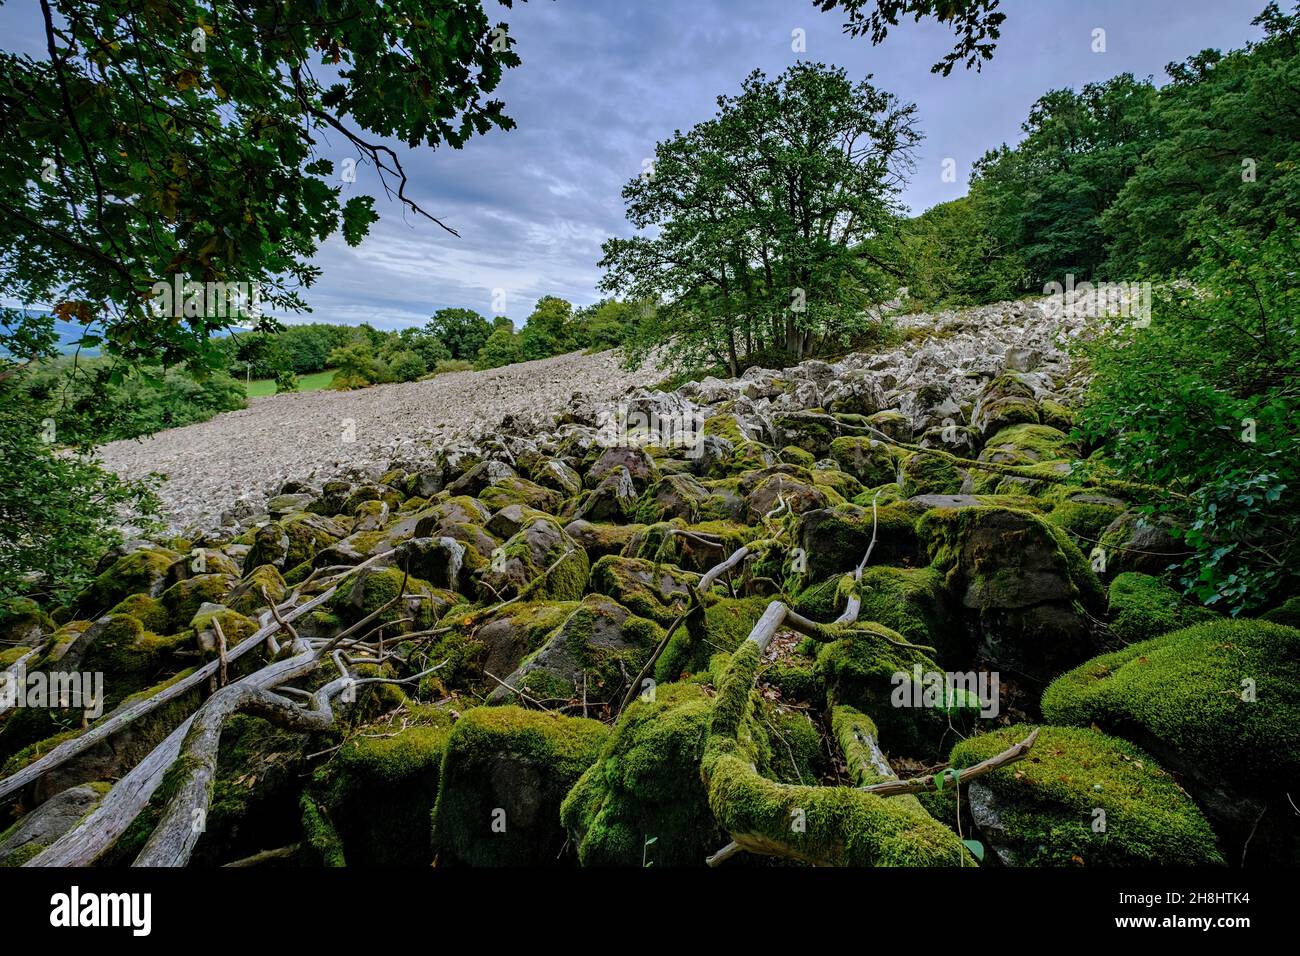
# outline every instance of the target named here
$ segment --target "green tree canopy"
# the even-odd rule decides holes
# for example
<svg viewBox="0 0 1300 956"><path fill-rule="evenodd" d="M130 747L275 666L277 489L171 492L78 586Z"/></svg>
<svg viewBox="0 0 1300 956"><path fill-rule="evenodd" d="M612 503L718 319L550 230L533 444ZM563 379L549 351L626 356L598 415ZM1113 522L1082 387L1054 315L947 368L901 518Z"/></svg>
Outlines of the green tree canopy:
<svg viewBox="0 0 1300 956"><path fill-rule="evenodd" d="M473 360L492 332L492 327L485 318L473 310L461 308L444 308L437 311L424 328L426 332L439 338L450 352L453 359Z"/></svg>
<svg viewBox="0 0 1300 956"><path fill-rule="evenodd" d="M892 226L899 210L895 198L920 136L913 123L914 109L865 81L854 84L843 70L801 61L772 82L757 70L744 80L740 96L719 96L717 116L656 145L653 168L623 188L629 222L642 232L634 237L609 239L604 245L602 290L661 303L653 321L643 323L631 348L634 356L666 343L678 358L695 365L725 364L734 372L759 355L793 363L823 348L846 345L866 324L863 307L897 285L882 274L881 234Z"/></svg>

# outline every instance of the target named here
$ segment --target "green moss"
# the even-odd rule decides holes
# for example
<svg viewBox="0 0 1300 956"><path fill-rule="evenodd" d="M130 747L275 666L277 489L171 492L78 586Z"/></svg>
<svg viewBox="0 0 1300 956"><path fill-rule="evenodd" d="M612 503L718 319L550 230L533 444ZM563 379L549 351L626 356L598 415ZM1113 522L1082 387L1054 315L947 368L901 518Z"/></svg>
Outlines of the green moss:
<svg viewBox="0 0 1300 956"><path fill-rule="evenodd" d="M986 441L980 460L1000 461L1002 456L1032 463L1078 458L1078 449L1070 441L1069 436L1056 428L1044 424L1022 423L1000 429Z"/></svg>
<svg viewBox="0 0 1300 956"><path fill-rule="evenodd" d="M915 666L919 666L923 675L940 671L939 666L924 652L893 645L890 641L904 642L902 635L881 626L864 624L857 633L822 646L817 653L816 675L828 688L827 696L829 705L847 705L871 715L880 727L882 745L887 751L931 758L941 753L945 741L974 720L970 701L951 715L942 703L933 707L896 706L895 693L910 701Z"/></svg>
<svg viewBox="0 0 1300 956"><path fill-rule="evenodd" d="M968 603L972 596L984 607L1016 606L1019 599L1015 595L1027 585L1018 571L1030 554L1049 554L1048 564L1056 566L1071 588L1072 595L1088 607L1099 610L1104 602L1101 586L1087 561L1065 532L1027 511L997 507L978 506L958 509L937 508L926 511L918 525L918 534L926 541L933 567L947 574L950 586L959 578L965 579Z"/></svg>
<svg viewBox="0 0 1300 956"><path fill-rule="evenodd" d="M489 509L496 511L512 504L520 504L548 514L556 514L563 500L562 496L555 491L523 478L516 477L501 480L485 488L477 496Z"/></svg>
<svg viewBox="0 0 1300 956"><path fill-rule="evenodd" d="M155 683L179 669L182 659L177 653L192 647L192 635L188 633L167 637L147 631L137 619L126 615L114 615L106 620L97 636L88 646L79 665L79 670L104 673L104 711L108 712L128 696Z"/></svg>
<svg viewBox="0 0 1300 956"><path fill-rule="evenodd" d="M43 844L28 842L0 860L0 868L15 868L24 866L28 861L34 858L47 847Z"/></svg>
<svg viewBox="0 0 1300 956"><path fill-rule="evenodd" d="M723 438L737 445L747 440L734 416L729 414L716 414L705 419L701 431L705 435Z"/></svg>
<svg viewBox="0 0 1300 956"><path fill-rule="evenodd" d="M810 473L813 486L835 493L828 500L834 504L853 498L863 492L863 487L859 480L846 472L835 469L820 468L812 469Z"/></svg>
<svg viewBox="0 0 1300 956"><path fill-rule="evenodd" d="M689 605L689 593L695 586L697 578L669 564L658 564L644 559L607 556L597 561L591 572L590 585L593 592L609 596L637 615L668 626Z"/></svg>
<svg viewBox="0 0 1300 956"><path fill-rule="evenodd" d="M1065 500L1055 504L1046 521L1070 534L1083 552L1089 553L1101 537L1106 527L1122 513L1122 508L1105 504Z"/></svg>
<svg viewBox="0 0 1300 956"><path fill-rule="evenodd" d="M874 521L872 508L847 504L807 513L800 518L800 546L807 552L809 577L817 582L831 575L851 570L858 565L875 535L872 563L889 563L914 559L919 548L915 522L924 510L906 500L891 504L878 506Z"/></svg>
<svg viewBox="0 0 1300 956"><path fill-rule="evenodd" d="M272 565L265 564L252 568L227 596L224 603L234 611L250 616L268 604L263 595L263 588L272 601L281 602L289 592L286 583L278 570Z"/></svg>
<svg viewBox="0 0 1300 956"><path fill-rule="evenodd" d="M174 631L188 626L203 603L221 603L223 596L237 583L232 577L222 574L200 574L177 582L162 593L160 600L167 613L169 630Z"/></svg>
<svg viewBox="0 0 1300 956"><path fill-rule="evenodd" d="M966 665L969 654L962 637L962 629L944 583L944 576L934 568L901 568L881 566L865 568L859 591L862 603L859 620L877 622L900 633L910 643L935 647L940 661L946 665Z"/></svg>
<svg viewBox="0 0 1300 956"><path fill-rule="evenodd" d="M1261 618L1266 621L1295 628L1300 628L1300 596L1287 599L1283 604L1264 613Z"/></svg>
<svg viewBox="0 0 1300 956"><path fill-rule="evenodd" d="M853 575L846 573L829 579L804 589L799 593L793 605L794 609L799 613L814 620L824 623L834 620L843 609L854 588Z"/></svg>
<svg viewBox="0 0 1300 956"><path fill-rule="evenodd" d="M342 867L346 865L343 843L329 818L326 809L319 804L310 792L304 792L300 799L303 838L310 855L327 867Z"/></svg>
<svg viewBox="0 0 1300 956"><path fill-rule="evenodd" d="M168 568L181 557L175 552L163 549L143 548L119 558L96 578L76 600L73 610L78 617L97 617L130 595L138 593L154 596L161 592Z"/></svg>
<svg viewBox="0 0 1300 956"><path fill-rule="evenodd" d="M812 454L801 448L791 445L787 445L778 452L778 459L785 463L811 468L816 460Z"/></svg>
<svg viewBox="0 0 1300 956"><path fill-rule="evenodd" d="M339 843L340 854L353 866L427 866L432 859L431 812L437 798L443 760L454 721L449 711L428 705L410 705L388 718L360 727L328 761L314 772L310 791L312 808L317 814L324 812ZM304 831L314 822L304 817Z"/></svg>
<svg viewBox="0 0 1300 956"><path fill-rule="evenodd" d="M124 599L111 609L109 613L115 615L127 615L135 618L147 629L161 633L168 632L169 614L162 601L144 594L134 594Z"/></svg>
<svg viewBox="0 0 1300 956"><path fill-rule="evenodd" d="M659 685L652 700L635 700L620 718L596 762L586 771L562 803L561 818L577 848L579 860L585 865L641 866L643 857L658 866L699 865L726 840L713 821L699 772L712 703L702 687L691 684ZM644 842L652 837L656 841L647 849Z"/></svg>
<svg viewBox="0 0 1300 956"><path fill-rule="evenodd" d="M457 721L448 741L441 773L441 788L433 814L433 840L439 864L498 865L554 865L566 840L560 821L560 804L577 779L594 763L610 731L600 722L509 706L476 708Z"/></svg>
<svg viewBox="0 0 1300 956"><path fill-rule="evenodd" d="M869 487L894 482L897 470L897 464L893 455L887 446L875 439L857 436L841 436L830 443L829 454L847 472L856 478L864 485Z"/></svg>
<svg viewBox="0 0 1300 956"><path fill-rule="evenodd" d="M1117 576L1110 586L1108 594L1110 619L1109 624L1111 634L1124 643L1138 642L1203 621L1214 619L1217 615L1209 609L1186 603L1178 593L1154 577L1134 572L1126 572Z"/></svg>
<svg viewBox="0 0 1300 956"><path fill-rule="evenodd" d="M1253 620L1216 620L1169 633L1093 659L1056 679L1043 694L1043 716L1052 723L1092 726L1134 739L1176 770L1220 781L1223 775L1237 788L1300 792L1300 630Z"/></svg>
<svg viewBox="0 0 1300 956"><path fill-rule="evenodd" d="M683 675L705 670L714 654L732 651L746 639L771 598L756 596L745 598L711 598L702 617L697 613L687 619L686 626L678 629L656 664L655 679L662 683L678 679Z"/></svg>
<svg viewBox="0 0 1300 956"><path fill-rule="evenodd" d="M442 611L456 603L458 597L451 592L434 588L427 581L404 575L402 570L392 567L371 569L351 577L341 586L331 604L332 609L349 622L359 621L395 601L375 619L374 624L382 622L393 625L393 630L399 633L431 628ZM405 581L405 600L396 600L401 593Z"/></svg>
<svg viewBox="0 0 1300 956"><path fill-rule="evenodd" d="M966 474L952 462L941 456L925 453L915 453L903 459L900 470L902 493L904 497L934 494L955 494L960 491Z"/></svg>
<svg viewBox="0 0 1300 956"><path fill-rule="evenodd" d="M1087 728L1042 727L1030 758L985 775L969 785L985 789L993 798L997 824L984 838L1010 854L1016 866L1166 866L1222 865L1223 861L1215 845L1215 837L1201 812L1151 756L1126 742ZM962 741L952 750L950 765L959 771L993 756L1023 739L1032 728L1019 724Z"/></svg>
<svg viewBox="0 0 1300 956"><path fill-rule="evenodd" d="M722 676L701 766L711 809L721 828L744 846L748 843L807 862L853 866L917 865L924 866L968 864L972 862L956 836L914 802L899 798L887 799L852 788L785 785L762 776L757 769L758 750L749 715L753 683L759 660L758 647L750 641L736 651Z"/></svg>

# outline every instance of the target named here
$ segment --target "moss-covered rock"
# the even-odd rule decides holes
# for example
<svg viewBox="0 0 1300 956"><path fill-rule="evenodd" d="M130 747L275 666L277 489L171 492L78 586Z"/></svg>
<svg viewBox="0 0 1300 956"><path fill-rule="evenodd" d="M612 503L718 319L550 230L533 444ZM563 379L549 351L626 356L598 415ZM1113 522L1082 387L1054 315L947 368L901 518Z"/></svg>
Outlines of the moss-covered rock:
<svg viewBox="0 0 1300 956"><path fill-rule="evenodd" d="M1179 593L1156 578L1134 572L1126 572L1119 575L1112 581L1108 591L1109 628L1113 636L1124 643L1135 643L1203 621L1214 619L1217 615L1212 610L1185 602Z"/></svg>
<svg viewBox="0 0 1300 956"><path fill-rule="evenodd" d="M928 453L914 453L903 459L899 472L901 481L902 494L907 497L932 494L956 494L961 490L966 474L951 461L941 456Z"/></svg>
<svg viewBox="0 0 1300 956"><path fill-rule="evenodd" d="M915 525L924 509L903 501L878 507L875 521L871 507L848 504L806 512L800 519L799 541L808 558L808 571L811 579L817 580L855 568L862 559L875 533L876 542L872 555L872 563L888 563L917 560L919 548Z"/></svg>
<svg viewBox="0 0 1300 956"><path fill-rule="evenodd" d="M576 781L594 763L610 731L597 721L507 706L474 708L457 722L450 735L442 767L440 791L433 814L433 841L439 865L555 865L567 838L560 821L560 804Z"/></svg>
<svg viewBox="0 0 1300 956"><path fill-rule="evenodd" d="M1106 499L1102 496L1083 494L1076 494L1065 500L1057 502L1047 516L1048 522L1067 532L1083 553L1091 555L1105 530L1123 512L1123 504Z"/></svg>
<svg viewBox="0 0 1300 956"><path fill-rule="evenodd" d="M223 600L227 607L242 614L251 615L258 610L267 606L266 596L277 603L283 601L288 593L288 588L279 571L273 565L259 565L251 569L238 584L233 587Z"/></svg>
<svg viewBox="0 0 1300 956"><path fill-rule="evenodd" d="M978 654L990 662L1044 682L1099 649L1090 621L1101 614L1104 595L1086 560L1065 533L1026 511L996 507L936 508L925 512L917 531L924 538L934 568L945 575L946 584L960 604L978 644Z"/></svg>
<svg viewBox="0 0 1300 956"><path fill-rule="evenodd" d="M1300 630L1256 620L1215 620L1169 633L1091 660L1060 677L1047 688L1042 703L1044 718L1054 723L1092 727L1130 739L1175 772L1215 824L1229 859L1239 859L1241 846L1256 829L1260 840L1250 844L1252 857L1297 862L1300 845L1287 806L1285 794L1300 792Z"/></svg>
<svg viewBox="0 0 1300 956"><path fill-rule="evenodd" d="M746 639L771 599L763 596L736 598L714 596L708 600L704 615L694 614L689 617L684 628L679 628L670 640L655 667L655 679L662 683L707 671L715 655L732 651Z"/></svg>
<svg viewBox="0 0 1300 956"><path fill-rule="evenodd" d="M353 866L426 866L432 861L432 811L438 796L442 765L454 721L450 711L427 705L409 705L396 714L359 728L314 774L306 798L312 801L315 814L327 820L339 843L339 860ZM316 822L307 814L303 830L310 831Z"/></svg>
<svg viewBox="0 0 1300 956"><path fill-rule="evenodd" d="M958 732L966 733L978 712L979 702L959 690L927 701L924 691L926 676L941 673L939 666L926 654L891 642L906 643L901 635L878 624L869 629L821 646L817 653L815 673L828 689L827 701L831 706L846 705L870 715L879 727L881 744L886 751L930 758L940 755Z"/></svg>
<svg viewBox="0 0 1300 956"><path fill-rule="evenodd" d="M645 531L645 525L635 523L631 524L596 523L578 518L564 526L565 533L586 550L591 559L595 559L611 554L624 554L631 540Z"/></svg>
<svg viewBox="0 0 1300 956"><path fill-rule="evenodd" d="M135 618L147 629L159 633L169 633L169 610L161 600L142 593L128 596L108 611L110 615L125 615ZM184 626L187 621L177 626Z"/></svg>
<svg viewBox="0 0 1300 956"><path fill-rule="evenodd" d="M808 468L812 467L816 459L810 452L793 445L787 445L779 450L777 454L778 460L784 463L802 466ZM831 443L832 457L835 457L834 452L835 442Z"/></svg>
<svg viewBox="0 0 1300 956"><path fill-rule="evenodd" d="M613 702L619 700L627 688L627 681L639 672L662 637L662 628L653 621L636 616L608 597L593 594L587 596L554 633L489 695L489 703L540 702L546 706L575 699L583 693L583 687L592 702Z"/></svg>
<svg viewBox="0 0 1300 956"><path fill-rule="evenodd" d="M99 616L130 595L139 593L151 597L158 597L166 587L167 571L181 556L172 550L151 547L141 548L119 558L93 580L72 605L74 617L91 618Z"/></svg>
<svg viewBox="0 0 1300 956"><path fill-rule="evenodd" d="M183 651L195 650L192 634L187 632L171 637L158 635L145 629L140 621L127 615L113 615L101 619L85 632L85 648L75 665L78 670L104 674L104 713L118 705L123 699L181 669L184 664ZM64 666L72 664L65 657Z"/></svg>
<svg viewBox="0 0 1300 956"><path fill-rule="evenodd" d="M524 505L548 514L555 514L565 498L560 493L520 477L514 477L498 481L479 492L478 499L495 512L511 504Z"/></svg>
<svg viewBox="0 0 1300 956"><path fill-rule="evenodd" d="M578 599L585 593L590 566L586 552L562 531L557 523L547 518L539 518L532 521L508 540L498 552L494 552L488 566L481 569L478 588L480 599L489 601L508 599L526 592L535 599L565 601Z"/></svg>
<svg viewBox="0 0 1300 956"><path fill-rule="evenodd" d="M341 585L329 606L347 623L357 622L382 609L371 625L388 624L390 632L398 634L431 628L444 611L461 601L455 592L437 588L394 567L370 567L354 574Z"/></svg>
<svg viewBox="0 0 1300 956"><path fill-rule="evenodd" d="M225 574L201 574L181 580L164 591L159 599L167 614L168 630L173 632L188 626L201 605L221 603L223 596L238 583L238 579Z"/></svg>
<svg viewBox="0 0 1300 956"><path fill-rule="evenodd" d="M634 700L620 718L596 762L585 772L563 802L561 817L584 865L697 865L726 842L709 809L699 770L713 699L697 684L660 685L653 696Z"/></svg>
<svg viewBox="0 0 1300 956"><path fill-rule="evenodd" d="M1278 606L1264 613L1261 618L1269 622L1300 629L1300 596L1290 598Z"/></svg>
<svg viewBox="0 0 1300 956"><path fill-rule="evenodd" d="M681 571L672 565L652 562L644 559L608 556L598 560L592 569L590 585L593 592L609 596L638 616L648 618L664 625L670 624L689 604L689 596L698 579L696 575Z"/></svg>
<svg viewBox="0 0 1300 956"><path fill-rule="evenodd" d="M691 475L666 475L648 489L638 505L636 512L637 522L650 524L679 517L689 522L696 520L710 492L699 480Z"/></svg>
<svg viewBox="0 0 1300 956"><path fill-rule="evenodd" d="M1153 758L1127 742L1089 728L1041 727L1031 757L985 775L969 783L965 799L981 836L1004 864L1019 866L1182 866L1223 865L1208 821L1175 781ZM949 765L960 771L1005 750L1028 735L1032 727L1017 725L961 741L952 751Z"/></svg>

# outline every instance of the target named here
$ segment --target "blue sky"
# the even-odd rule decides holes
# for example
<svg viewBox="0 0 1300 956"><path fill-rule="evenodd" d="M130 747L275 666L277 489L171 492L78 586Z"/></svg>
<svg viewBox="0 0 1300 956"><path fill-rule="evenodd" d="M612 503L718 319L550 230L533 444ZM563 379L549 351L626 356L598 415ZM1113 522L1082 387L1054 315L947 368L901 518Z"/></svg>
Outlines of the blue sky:
<svg viewBox="0 0 1300 956"><path fill-rule="evenodd" d="M1266 0L1002 0L1007 19L995 57L978 73L958 68L946 79L928 70L952 45L950 32L934 22L904 23L880 46L841 34L841 14L819 12L809 0L531 0L510 11L490 3L492 18L508 22L524 65L508 72L498 91L519 128L474 139L462 150L401 149L413 198L462 234L452 236L383 198L373 170L362 165L349 189L375 194L381 218L368 240L355 250L334 238L316 256L325 273L304 296L315 311L300 320L374 324L387 329L422 323L441 306L465 306L490 315L495 290L504 290L504 312L521 326L537 297L554 293L582 306L598 299L600 244L607 236L628 234L620 193L623 183L640 172L656 141L712 115L717 94L736 92L743 77L756 66L773 77L800 57L838 65L918 106L919 125L926 137L917 154L917 169L902 199L915 212L964 194L971 163L987 149L1016 140L1029 106L1049 88L1076 87L1124 72L1163 79L1163 66L1207 47L1235 48L1259 35L1250 23ZM43 48L36 0L11 0L0 7L0 46L30 52ZM338 138L321 143L321 153L338 161L350 154ZM957 182L943 182L943 159L956 160ZM806 53L792 51L792 30L804 30ZM1105 52L1092 52L1095 29L1105 30Z"/></svg>

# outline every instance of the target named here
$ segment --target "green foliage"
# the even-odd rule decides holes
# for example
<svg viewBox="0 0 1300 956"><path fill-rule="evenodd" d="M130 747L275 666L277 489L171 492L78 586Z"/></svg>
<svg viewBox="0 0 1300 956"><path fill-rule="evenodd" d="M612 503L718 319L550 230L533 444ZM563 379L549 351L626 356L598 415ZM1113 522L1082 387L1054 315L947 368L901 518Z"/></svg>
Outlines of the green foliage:
<svg viewBox="0 0 1300 956"><path fill-rule="evenodd" d="M350 145L401 194L406 179L392 152L372 140L459 147L475 135L514 125L491 95L505 70L520 63L502 24L497 33L481 5L463 0L294 0L274 5L166 0L146 4L53 0L33 26L50 58L0 54L0 86L7 91L0 128L0 151L13 158L0 173L0 244L8 253L0 266L0 286L21 301L52 301L62 318L102 323L104 346L123 359L207 362L212 356L209 334L241 319L218 311L206 290L184 314L157 314L153 284L173 280L241 282L258 287L263 304L294 310L304 305L297 291L320 273L311 260L319 245L337 231L355 246L376 218L371 197L359 194L344 202L333 161L312 156L325 131ZM321 80L310 66L323 59L330 66Z"/></svg>
<svg viewBox="0 0 1300 956"><path fill-rule="evenodd" d="M119 539L118 508L142 522L159 507L149 485L124 481L79 456L61 454L42 437L48 433L37 411L12 399L13 383L0 381L0 529L0 615L4 615L4 600L16 595L31 595L44 602L64 603L93 578L96 560Z"/></svg>
<svg viewBox="0 0 1300 956"><path fill-rule="evenodd" d="M27 405L38 418L49 417L54 423L57 443L85 447L105 442L131 438L208 419L221 412L243 408L246 404L243 387L226 372L137 366L130 375L121 375L121 368L109 359L64 357L40 362L26 368L11 396L12 400Z"/></svg>
<svg viewBox="0 0 1300 956"><path fill-rule="evenodd" d="M930 68L932 72L948 76L955 65L964 62L967 69L974 67L979 70L983 60L991 60L1005 15L995 11L1000 0L968 0L959 4L945 0L813 0L814 5L824 11L842 8L847 19L843 31L854 36L870 34L873 44L879 44L886 38L889 28L897 26L903 16L909 15L918 22L924 17L933 17L941 23L951 26L957 38L956 47Z"/></svg>
<svg viewBox="0 0 1300 956"><path fill-rule="evenodd" d="M896 279L886 280L878 263L886 251L878 234L894 220L899 176L920 136L913 127L914 108L863 81L853 85L843 70L801 61L772 82L759 70L745 78L740 96L719 98L717 116L656 145L653 168L623 187L628 219L642 234L608 240L603 246L601 289L666 303L641 321L624 347L635 362L663 344L685 366L726 365L733 375L753 361L792 362L845 347L874 324L863 309L896 286Z"/></svg>
<svg viewBox="0 0 1300 956"><path fill-rule="evenodd" d="M449 351L451 359L473 360L492 334L493 328L481 315L472 310L461 308L444 308L435 313L424 327L425 331L441 340Z"/></svg>
<svg viewBox="0 0 1300 956"><path fill-rule="evenodd" d="M382 380L384 374L370 346L361 342L335 348L328 356L328 363L338 369L331 387L344 390L364 387Z"/></svg>
<svg viewBox="0 0 1300 956"><path fill-rule="evenodd" d="M523 360L539 359L571 351L576 345L572 317L572 305L565 300L550 295L539 300L518 336L520 355Z"/></svg>
<svg viewBox="0 0 1300 956"><path fill-rule="evenodd" d="M1160 135L1163 127L1156 90L1149 80L1139 81L1130 74L1122 74L1107 81L1085 85L1079 93L1069 89L1049 91L1035 103L1022 127L1026 138L1013 149L1005 146L987 153L974 165L970 197L986 233L976 244L1009 251L1023 264L1024 289L1039 289L1048 281L1062 281L1068 272L1081 279L1092 278L1107 256L1107 238L1100 218L1136 170L1146 150Z"/></svg>
<svg viewBox="0 0 1300 956"><path fill-rule="evenodd" d="M986 211L972 195L937 205L919 216L902 222L898 228L896 256L911 298L928 307L941 307L982 303L1013 298L1023 285L1024 269L1019 252L1014 245L998 239L989 230Z"/></svg>
<svg viewBox="0 0 1300 956"><path fill-rule="evenodd" d="M414 351L401 351L392 355L387 366L392 381L403 382L415 381L427 373L428 367L422 356Z"/></svg>
<svg viewBox="0 0 1300 956"><path fill-rule="evenodd" d="M1295 412L1300 394L1300 292L1293 278L1300 265L1300 245L1293 223L1284 223L1262 244L1244 233L1202 233L1202 258L1192 275L1193 287L1174 287L1157 296L1149 326L1118 326L1084 347L1095 374L1079 426L1085 437L1102 444L1120 474L1174 488L1182 494L1148 501L1142 509L1148 517L1169 519L1192 553L1181 566L1182 585L1207 605L1235 612L1268 605L1273 597L1294 592L1300 571L1300 428Z"/></svg>
<svg viewBox="0 0 1300 956"><path fill-rule="evenodd" d="M1104 228L1113 239L1108 268L1114 274L1163 276L1183 269L1206 233L1200 226L1228 227L1258 236L1266 235L1278 225L1280 216L1300 221L1300 166L1296 161L1300 116L1290 106L1300 95L1300 4L1288 16L1272 1L1252 23L1264 29L1264 39L1227 54L1208 49L1166 68L1172 80L1159 93L1161 136L1146 149L1143 159L1103 216Z"/></svg>
<svg viewBox="0 0 1300 956"><path fill-rule="evenodd" d="M520 361L522 357L519 338L512 329L502 326L492 331L477 354L475 361L475 368L482 370L508 365Z"/></svg>

